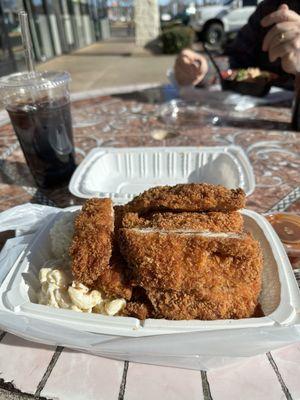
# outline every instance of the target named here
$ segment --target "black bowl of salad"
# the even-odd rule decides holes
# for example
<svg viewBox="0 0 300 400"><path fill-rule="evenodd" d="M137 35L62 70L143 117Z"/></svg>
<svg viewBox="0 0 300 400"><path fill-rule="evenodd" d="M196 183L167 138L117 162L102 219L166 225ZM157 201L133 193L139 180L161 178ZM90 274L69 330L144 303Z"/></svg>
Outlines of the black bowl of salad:
<svg viewBox="0 0 300 400"><path fill-rule="evenodd" d="M257 68L249 68L247 69L228 70L221 72L222 78L221 82L222 90L226 91L230 90L241 94L253 96L258 97L262 97L268 94L272 85L274 84L274 81L279 77L275 74L267 71L262 71Z"/></svg>

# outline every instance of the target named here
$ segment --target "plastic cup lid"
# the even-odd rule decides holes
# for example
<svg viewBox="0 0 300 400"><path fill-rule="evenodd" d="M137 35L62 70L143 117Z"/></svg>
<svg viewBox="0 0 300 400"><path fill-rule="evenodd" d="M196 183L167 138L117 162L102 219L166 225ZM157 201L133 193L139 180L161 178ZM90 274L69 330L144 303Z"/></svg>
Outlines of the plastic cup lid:
<svg viewBox="0 0 300 400"><path fill-rule="evenodd" d="M37 91L42 90L51 89L67 84L71 78L69 73L65 71L46 71L44 72L37 72L33 73L25 72L21 72L5 76L0 79L0 90L16 90L20 89L29 90L35 90Z"/></svg>

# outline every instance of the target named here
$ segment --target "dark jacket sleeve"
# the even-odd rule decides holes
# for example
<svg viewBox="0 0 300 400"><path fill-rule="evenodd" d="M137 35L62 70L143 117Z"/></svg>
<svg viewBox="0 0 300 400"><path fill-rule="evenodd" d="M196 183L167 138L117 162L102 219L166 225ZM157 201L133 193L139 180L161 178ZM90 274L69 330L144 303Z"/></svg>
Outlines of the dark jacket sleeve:
<svg viewBox="0 0 300 400"><path fill-rule="evenodd" d="M208 71L205 77L204 78L196 87L205 88L209 87L214 84L217 83L219 78L214 66L213 65L211 61L207 58L208 66ZM225 60L223 56L222 59L216 59L216 61L221 71L223 70L227 70L229 66L228 63L227 59Z"/></svg>
<svg viewBox="0 0 300 400"><path fill-rule="evenodd" d="M259 69L276 73L280 78L276 83L276 85L285 87L285 88L294 90L294 76L283 71L280 60L271 63L268 57L268 53L262 50L262 44L266 34L270 28L262 28L260 22L263 17L278 9L281 4L285 3L293 10L300 14L300 0L263 0L258 6L256 10L249 19L247 24L239 31L235 40L227 49L226 54L229 58L229 67L233 69L256 67L261 68ZM199 86L203 87L207 86L216 81L216 74L213 66L209 63L209 71L206 78L204 80ZM224 64L220 66L221 69L226 68Z"/></svg>
<svg viewBox="0 0 300 400"><path fill-rule="evenodd" d="M290 86L293 76L282 71L280 59L271 63L268 57L268 53L263 51L262 48L263 39L270 28L262 28L260 22L262 18L276 10L283 1L277 0L265 0L259 4L256 10L249 19L248 23L241 29L232 45L228 47L229 64L232 69L254 67L273 72L281 76L283 82L289 82L287 86ZM285 3L289 3L289 1L285 1Z"/></svg>
<svg viewBox="0 0 300 400"><path fill-rule="evenodd" d="M231 67L236 68L259 67L261 58L262 44L265 29L262 28L260 24L261 19L269 13L277 9L279 1L270 0L266 0L259 4L256 10L249 19L247 24L241 29L233 43L228 49L228 53Z"/></svg>

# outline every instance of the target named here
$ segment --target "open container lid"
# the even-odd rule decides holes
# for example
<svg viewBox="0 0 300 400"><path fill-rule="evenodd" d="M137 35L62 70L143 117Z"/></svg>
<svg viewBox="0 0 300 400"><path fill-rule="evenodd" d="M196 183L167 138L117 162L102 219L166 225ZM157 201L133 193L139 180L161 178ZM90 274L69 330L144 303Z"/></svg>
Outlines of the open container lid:
<svg viewBox="0 0 300 400"><path fill-rule="evenodd" d="M80 198L103 197L110 197L117 203L131 200L136 195L154 186L169 185L175 185L181 183L199 183L203 182L222 185L228 188L242 188L248 196L255 190L255 180L252 167L245 153L240 146L232 146L204 147L169 147L107 148L96 148L91 151L76 169L69 184L69 189L72 194Z"/></svg>

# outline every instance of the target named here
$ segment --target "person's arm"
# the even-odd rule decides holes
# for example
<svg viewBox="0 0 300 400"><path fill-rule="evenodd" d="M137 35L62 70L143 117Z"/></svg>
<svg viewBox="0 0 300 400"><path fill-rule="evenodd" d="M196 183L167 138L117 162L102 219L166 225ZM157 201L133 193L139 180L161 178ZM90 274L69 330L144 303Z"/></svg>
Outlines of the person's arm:
<svg viewBox="0 0 300 400"><path fill-rule="evenodd" d="M200 82L195 86L201 88L206 88L216 83L217 81L217 75L213 65L212 65L211 61L207 59L208 70L207 71L201 82Z"/></svg>

